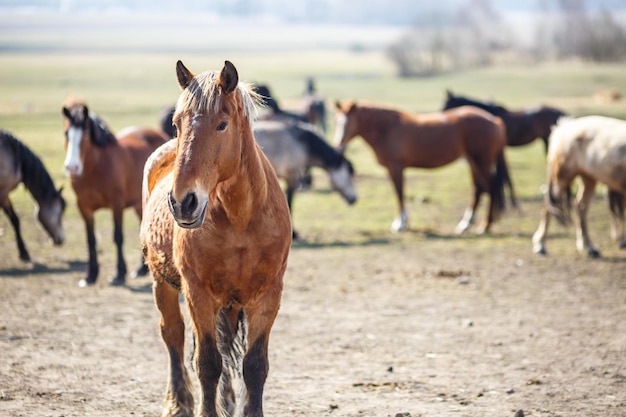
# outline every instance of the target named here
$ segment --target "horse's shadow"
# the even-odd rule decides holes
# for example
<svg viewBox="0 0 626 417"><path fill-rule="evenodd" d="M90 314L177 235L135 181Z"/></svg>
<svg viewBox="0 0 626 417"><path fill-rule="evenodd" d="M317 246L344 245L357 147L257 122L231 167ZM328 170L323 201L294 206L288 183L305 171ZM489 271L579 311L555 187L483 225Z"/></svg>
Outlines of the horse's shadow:
<svg viewBox="0 0 626 417"><path fill-rule="evenodd" d="M32 262L31 267L0 269L0 278L18 278L31 275L48 274L56 274L83 271L86 267L86 263L83 261L67 261L65 266L56 266L52 267L38 262Z"/></svg>

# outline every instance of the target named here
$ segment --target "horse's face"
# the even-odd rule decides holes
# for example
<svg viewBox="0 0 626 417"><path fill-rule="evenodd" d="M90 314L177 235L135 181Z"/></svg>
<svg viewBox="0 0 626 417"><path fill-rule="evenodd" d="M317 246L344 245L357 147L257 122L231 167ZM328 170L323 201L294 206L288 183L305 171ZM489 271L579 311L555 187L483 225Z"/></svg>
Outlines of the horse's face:
<svg viewBox="0 0 626 417"><path fill-rule="evenodd" d="M55 245L59 245L64 242L65 236L62 220L65 208L66 208L66 203L61 193L62 188L60 188L54 198L49 199L41 204L38 209L37 215L38 219L46 231L52 239Z"/></svg>
<svg viewBox="0 0 626 417"><path fill-rule="evenodd" d="M342 152L343 152L348 142L358 134L358 127L356 113L357 107L356 103L341 103L337 101L336 104L336 127L334 141L335 146Z"/></svg>
<svg viewBox="0 0 626 417"><path fill-rule="evenodd" d="M335 168L331 168L328 170L333 188L340 193L347 203L351 205L357 201L357 193L353 183L354 170L351 163L344 157L341 164Z"/></svg>
<svg viewBox="0 0 626 417"><path fill-rule="evenodd" d="M201 226L204 220L209 198L217 184L228 179L234 175L239 166L242 152L242 137L246 128L251 136L249 120L244 116L245 107L241 93L238 89L238 75L234 66L228 60L220 74L210 73L203 73L196 76L179 61L177 65L178 82L183 90L174 115L174 123L178 131L178 139L173 186L168 197L169 207L178 225L185 228L196 228Z"/></svg>
<svg viewBox="0 0 626 417"><path fill-rule="evenodd" d="M81 105L77 105L69 108L63 106L63 114L65 118L65 134L66 138L65 145L66 155L64 163L65 172L68 177L75 178L80 177L84 170L82 150L84 148L83 144L87 139L84 138L89 131L88 126L89 122L88 107Z"/></svg>

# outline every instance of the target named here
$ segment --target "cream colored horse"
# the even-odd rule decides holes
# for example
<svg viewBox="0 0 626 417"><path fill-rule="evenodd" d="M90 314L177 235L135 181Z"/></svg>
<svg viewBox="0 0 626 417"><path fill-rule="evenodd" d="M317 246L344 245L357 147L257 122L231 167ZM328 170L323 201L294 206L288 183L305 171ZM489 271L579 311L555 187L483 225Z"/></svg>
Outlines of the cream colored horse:
<svg viewBox="0 0 626 417"><path fill-rule="evenodd" d="M626 121L602 116L587 116L574 119L561 119L550 135L547 163L547 187L545 203L540 224L532 239L534 252L538 254L546 254L545 240L552 214L563 224L572 220L569 211L571 200L570 186L576 177L580 177L581 181L576 197L576 209L578 216L576 227L576 245L579 251L586 253L592 257L599 257L600 253L590 240L587 223L587 214L597 182L605 183L610 190L620 193L626 193ZM612 209L613 219L613 237L620 241L620 247L626 247L626 241L624 237L623 216Z"/></svg>

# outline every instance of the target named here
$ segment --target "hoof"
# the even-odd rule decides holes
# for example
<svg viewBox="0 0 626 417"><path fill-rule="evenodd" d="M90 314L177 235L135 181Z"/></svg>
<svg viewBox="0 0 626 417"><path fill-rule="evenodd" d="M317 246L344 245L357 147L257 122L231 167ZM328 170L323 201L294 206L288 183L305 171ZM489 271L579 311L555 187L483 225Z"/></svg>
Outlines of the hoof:
<svg viewBox="0 0 626 417"><path fill-rule="evenodd" d="M135 271L131 274L131 279L134 279L146 276L149 272L149 269L147 265L142 265Z"/></svg>
<svg viewBox="0 0 626 417"><path fill-rule="evenodd" d="M547 255L547 252L544 246L540 245L535 245L533 248L533 253L537 254L538 255Z"/></svg>
<svg viewBox="0 0 626 417"><path fill-rule="evenodd" d="M86 279L82 279L78 282L78 286L81 288L89 287L94 285L96 281L95 279L85 278Z"/></svg>
<svg viewBox="0 0 626 417"><path fill-rule="evenodd" d="M587 255L591 258L600 258L601 256L600 252L597 249L593 248L589 248L587 251Z"/></svg>
<svg viewBox="0 0 626 417"><path fill-rule="evenodd" d="M125 284L125 278L123 277L117 277L115 278L109 282L109 285L112 286L124 286Z"/></svg>
<svg viewBox="0 0 626 417"><path fill-rule="evenodd" d="M619 242L619 248L621 249L625 249L626 247L626 240L623 240Z"/></svg>

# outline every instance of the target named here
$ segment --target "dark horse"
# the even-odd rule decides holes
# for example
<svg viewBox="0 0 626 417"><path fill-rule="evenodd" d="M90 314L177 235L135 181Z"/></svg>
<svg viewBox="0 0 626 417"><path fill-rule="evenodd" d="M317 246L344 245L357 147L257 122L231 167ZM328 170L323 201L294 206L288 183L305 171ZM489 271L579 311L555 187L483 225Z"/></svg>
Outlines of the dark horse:
<svg viewBox="0 0 626 417"><path fill-rule="evenodd" d="M55 245L59 245L63 243L65 235L62 223L62 219L66 204L61 194L61 189L56 189L52 179L39 157L32 152L27 146L7 131L0 130L0 204L9 218L15 233L20 259L27 262L31 260L21 235L20 223L8 195L21 183L27 188L37 203L37 218L52 239Z"/></svg>
<svg viewBox="0 0 626 417"><path fill-rule="evenodd" d="M99 272L94 227L94 212L101 208L112 208L114 225L114 239L117 249L117 272L110 285L124 285L127 269L123 254L123 210L128 207L133 207L140 218L142 213L141 198L141 186L143 165L150 154L159 146L169 139L161 132L151 129L127 128L115 136L98 116L91 112L83 102L73 100L67 102L62 111L65 121L65 136L66 158L64 163L66 174L70 177L72 186L76 194L78 208L85 223L89 256L87 276L79 282L80 287L95 284ZM140 266L134 274L138 276L145 275L148 271L142 256Z"/></svg>
<svg viewBox="0 0 626 417"><path fill-rule="evenodd" d="M505 129L501 119L475 107L466 106L437 113L416 115L373 105L363 105L352 102L337 103L337 117L335 142L343 150L352 138L360 136L371 146L380 164L386 168L394 186L399 205L400 215L392 224L391 231L400 231L408 229L408 215L404 205L403 184L403 171L406 167L435 168L446 165L462 157L466 159L470 167L473 184L473 198L462 219L457 226L456 233L462 233L471 226L482 193L490 194L490 203L487 217L478 232L487 232L505 206L504 187L508 184L511 191L511 199L514 205L514 198L504 154L504 148L506 144Z"/></svg>
<svg viewBox="0 0 626 417"><path fill-rule="evenodd" d="M248 85L239 82L238 74L232 63L226 61L221 72L204 72L194 76L179 60L175 71L182 91L173 118L179 133L177 140L168 142L153 153L145 165L143 186L144 212L140 234L144 252L154 278L154 298L161 315L161 334L169 355L169 378L163 416L192 417L194 408L194 398L184 358L185 325L179 301L179 291L184 294L195 337L195 369L200 383L201 393L198 416L229 416L262 417L264 385L269 371L268 346L271 329L278 312L291 240L291 226L287 204L274 170L254 139L252 125L256 113L255 94Z"/></svg>
<svg viewBox="0 0 626 417"><path fill-rule="evenodd" d="M262 119L282 119L293 120L310 123L320 129L322 133L326 133L326 112L324 100L317 95L313 81L310 77L307 81L307 87L303 101L303 111L299 112L286 110L280 106L267 85L259 84L254 87L256 92L262 98L262 104L270 110L269 114L265 115Z"/></svg>
<svg viewBox="0 0 626 417"><path fill-rule="evenodd" d="M450 90L445 91L447 95L443 110L469 105L477 107L501 118L506 126L507 140L507 145L512 147L523 146L529 144L538 138L543 139L545 150L547 152L550 133L552 128L560 118L566 115L563 111L552 107L544 106L538 106L522 110L509 110L502 106L496 104L483 102L458 95L454 95Z"/></svg>
<svg viewBox="0 0 626 417"><path fill-rule="evenodd" d="M323 169L328 173L333 189L339 192L348 204L353 204L358 197L352 181L354 173L353 165L339 152L327 143L321 135L308 123L285 121L258 121L254 126L255 139L260 146L274 168L278 177L285 180L287 201L293 218L293 196L311 167L318 167ZM298 234L293 230L293 237L298 239Z"/></svg>

